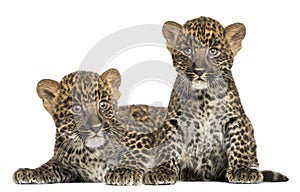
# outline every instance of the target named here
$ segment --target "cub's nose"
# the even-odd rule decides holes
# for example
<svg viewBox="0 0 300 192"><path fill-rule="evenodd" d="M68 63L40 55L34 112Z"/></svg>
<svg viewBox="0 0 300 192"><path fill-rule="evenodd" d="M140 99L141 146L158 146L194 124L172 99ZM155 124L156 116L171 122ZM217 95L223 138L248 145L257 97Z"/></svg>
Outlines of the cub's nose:
<svg viewBox="0 0 300 192"><path fill-rule="evenodd" d="M194 73L198 75L200 78L204 73L204 71L198 70L194 70Z"/></svg>
<svg viewBox="0 0 300 192"><path fill-rule="evenodd" d="M104 125L98 124L96 125L94 125L90 126L90 128L94 133L98 133L103 126Z"/></svg>

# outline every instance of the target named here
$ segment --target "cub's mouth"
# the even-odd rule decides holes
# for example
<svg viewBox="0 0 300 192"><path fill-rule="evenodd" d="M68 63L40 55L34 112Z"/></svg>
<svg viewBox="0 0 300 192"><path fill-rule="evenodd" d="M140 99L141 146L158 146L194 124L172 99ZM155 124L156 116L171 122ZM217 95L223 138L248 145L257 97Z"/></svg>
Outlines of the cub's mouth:
<svg viewBox="0 0 300 192"><path fill-rule="evenodd" d="M95 136L88 138L85 140L85 145L90 148L97 148L103 146L107 143L107 141L104 137L95 135Z"/></svg>
<svg viewBox="0 0 300 192"><path fill-rule="evenodd" d="M198 89L200 90L205 89L209 87L209 84L206 77L206 71L204 70L193 70L194 76L195 76L192 81L191 84L192 82L192 88L194 89Z"/></svg>
<svg viewBox="0 0 300 192"><path fill-rule="evenodd" d="M207 76L207 70L194 69L196 68L194 67L189 67L184 70L177 70L184 76L185 76L191 86L192 89L200 90L208 88L209 84L207 80L206 74Z"/></svg>
<svg viewBox="0 0 300 192"><path fill-rule="evenodd" d="M86 147L91 148L97 148L105 146L108 142L109 141L108 138L109 138L106 134L108 133L106 132L108 127L107 124L104 124L104 126L81 126L78 130L78 132L83 143Z"/></svg>
<svg viewBox="0 0 300 192"><path fill-rule="evenodd" d="M201 90L206 89L209 87L209 83L207 81L201 80L193 80L192 83L192 88L195 89Z"/></svg>
<svg viewBox="0 0 300 192"><path fill-rule="evenodd" d="M219 73L212 70L208 70L200 71L194 70L193 76L191 79L191 84L193 89L201 90L209 88L212 89L221 88L225 88L226 86L226 84L223 76Z"/></svg>

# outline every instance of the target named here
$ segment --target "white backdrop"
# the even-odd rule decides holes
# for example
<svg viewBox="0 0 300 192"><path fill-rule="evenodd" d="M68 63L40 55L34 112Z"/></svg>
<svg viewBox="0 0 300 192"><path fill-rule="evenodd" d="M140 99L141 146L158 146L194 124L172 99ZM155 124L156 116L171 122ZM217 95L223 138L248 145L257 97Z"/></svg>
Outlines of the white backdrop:
<svg viewBox="0 0 300 192"><path fill-rule="evenodd" d="M2 105L1 122L1 131L0 190L11 191L83 191L198 191L223 189L234 191L284 191L293 191L300 187L298 158L299 134L299 65L299 13L297 1L288 0L282 1L210 1L206 0L188 1L111 1L48 1L12 1L0 1L0 25L1 101ZM209 182L178 183L172 186L159 186L115 187L99 184L15 185L12 180L12 174L17 168L24 167L34 168L45 162L51 157L54 143L55 128L51 118L43 108L35 90L37 82L44 78L60 80L64 75L77 70L88 52L102 39L119 30L136 25L147 24L161 24L170 19L182 24L187 20L200 16L209 16L218 20L225 26L235 22L243 22L247 28L247 34L243 44L243 48L236 57L233 69L233 73L241 96L243 105L255 128L255 134L258 145L258 155L261 169L272 169L286 174L291 180L286 183L265 183L258 185L231 185L223 183ZM129 99L129 103L143 103L152 104L157 101L166 106L169 98L170 88L163 84L156 82L147 82L138 86L132 93ZM160 51L144 49L115 58L113 66L123 70L130 68L131 64L137 62L135 58L142 58L146 60L154 58L171 63L171 59L167 50L162 48Z"/></svg>

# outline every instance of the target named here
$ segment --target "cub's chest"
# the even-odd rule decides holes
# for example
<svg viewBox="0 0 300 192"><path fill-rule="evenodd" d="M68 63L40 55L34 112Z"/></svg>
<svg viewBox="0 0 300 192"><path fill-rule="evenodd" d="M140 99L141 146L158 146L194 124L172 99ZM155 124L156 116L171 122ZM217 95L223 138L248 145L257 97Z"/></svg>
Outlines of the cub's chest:
<svg viewBox="0 0 300 192"><path fill-rule="evenodd" d="M180 118L179 124L185 137L186 148L189 153L197 156L202 153L211 153L222 150L224 145L224 137L222 129L224 124L223 122L226 117L226 110L222 102L218 101L209 102L207 101L195 101L192 103L187 103L191 107L185 107L182 114Z"/></svg>
<svg viewBox="0 0 300 192"><path fill-rule="evenodd" d="M69 154L63 159L62 163L65 168L77 174L80 179L86 182L104 182L104 177L106 173L109 169L113 169L117 165L119 157L121 151L117 151L117 146L111 145L113 146L107 145L105 149L99 149L89 150L85 147L76 149L73 154Z"/></svg>

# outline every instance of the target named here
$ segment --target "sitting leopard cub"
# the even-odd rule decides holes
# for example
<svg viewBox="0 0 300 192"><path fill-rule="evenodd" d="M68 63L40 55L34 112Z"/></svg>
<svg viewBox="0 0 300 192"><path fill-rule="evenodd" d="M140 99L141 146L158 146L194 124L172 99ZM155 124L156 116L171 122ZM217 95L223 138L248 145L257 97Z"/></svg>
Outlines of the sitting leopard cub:
<svg viewBox="0 0 300 192"><path fill-rule="evenodd" d="M246 33L246 29L244 25L240 23L235 23L228 26L224 27L216 20L206 17L200 17L186 22L183 26L173 21L166 22L163 27L163 34L166 40L167 47L172 56L174 66L178 72L171 98L174 102L170 101L169 109L166 121L170 121L168 129L184 130L182 132L187 134L180 160L180 173L179 178L182 180L214 180L227 181L231 183L259 183L265 181L288 181L287 177L279 173L271 171L261 171L257 169L259 165L256 152L256 145L253 127L242 106L238 92L231 71L234 58L242 46L242 42Z"/></svg>
<svg viewBox="0 0 300 192"><path fill-rule="evenodd" d="M151 147L157 152L155 159L164 159L142 174L143 184L172 184L179 180L192 181L199 180L224 181L232 183L260 183L264 181L288 181L287 177L279 173L271 171L260 171L256 153L256 145L253 127L244 110L231 72L234 57L241 48L241 43L245 36L246 30L243 24L237 23L224 27L216 20L206 17L200 17L186 22L183 26L175 22L166 22L163 27L163 34L166 40L168 49L172 56L174 67L178 73L174 85L169 102L167 116L162 126L154 129L152 133L138 133L129 135L130 141L125 144L134 148L138 142ZM133 171L124 172L120 162L113 172L108 172L109 176L105 176L105 181L109 184L125 185L131 180L127 178Z"/></svg>
<svg viewBox="0 0 300 192"><path fill-rule="evenodd" d="M113 169L120 159L127 158L126 152L130 153L130 149L125 148L117 142L122 140L122 128L126 124L131 127L127 131L133 130L136 126L140 131L142 127L149 128L159 126L162 122L166 113L166 109L158 107L151 107L144 105L134 105L117 107L117 101L120 95L119 89L120 83L120 75L118 71L114 69L110 69L100 76L96 73L79 71L70 74L64 77L60 83L52 80L43 80L38 83L37 88L38 95L42 99L45 108L53 118L56 126L56 132L54 154L50 160L41 166L35 169L31 169L23 168L16 171L13 176L15 183L22 184L34 184L72 182L104 182L104 176L109 169ZM121 118L115 118L115 115Z"/></svg>

